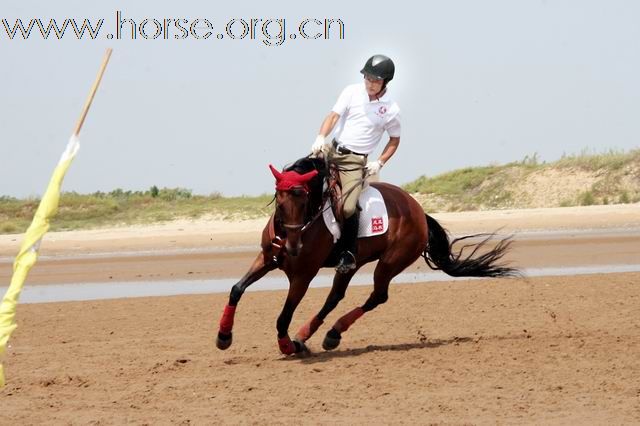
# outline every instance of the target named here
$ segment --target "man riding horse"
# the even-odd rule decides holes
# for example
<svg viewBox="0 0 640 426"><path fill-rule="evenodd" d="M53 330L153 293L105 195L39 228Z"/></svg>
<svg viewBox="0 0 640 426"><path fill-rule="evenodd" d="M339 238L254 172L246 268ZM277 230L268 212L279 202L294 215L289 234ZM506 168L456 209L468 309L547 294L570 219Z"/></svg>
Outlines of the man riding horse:
<svg viewBox="0 0 640 426"><path fill-rule="evenodd" d="M344 333L361 317L387 301L391 280L422 256L429 267L457 277L501 277L518 276L518 270L500 263L510 244L510 238L500 240L491 249L487 244L494 234L482 234L459 237L451 241L445 229L433 218L425 213L419 203L401 188L387 183L372 183L371 187L379 193L385 209L387 230L361 239L358 251L358 200L365 174L376 174L395 152L399 143L400 132L399 109L387 92L387 85L394 75L394 64L387 56L375 55L369 59L362 70L365 82L346 87L324 122L312 150L313 154L325 153L329 162L337 166L342 183L341 199L345 218L339 260L334 259L334 235L324 220L325 195L334 191L332 171L328 170L323 159L303 157L282 171L270 167L275 180L275 210L262 233L261 249L247 272L232 288L220 321L216 345L221 350L230 348L237 306L248 287L274 269L282 269L290 282L286 299L276 323L278 347L283 354L288 355L306 351L306 341L312 337L345 296L348 285L359 268L368 263L375 262L372 292L363 304L352 309L336 321L326 334L322 347L328 351L337 348ZM295 311L313 279L322 267L337 265L332 287L322 307L297 332L294 339L289 338L289 328ZM367 162L368 155L374 151L385 130L391 138L377 161ZM330 145L325 144L325 139L335 128L335 135ZM453 245L462 241L466 243L458 250L453 251ZM472 251L467 256L462 252L466 250ZM468 241L481 237L479 242Z"/></svg>
<svg viewBox="0 0 640 426"><path fill-rule="evenodd" d="M326 154L329 161L338 167L342 186L344 222L340 242L342 251L336 270L341 273L347 273L356 268L357 241L359 222L359 212L357 204L365 174L376 175L396 151L400 142L400 126L399 107L389 93L387 85L394 78L395 66L391 59L383 55L373 55L365 64L361 72L364 76L364 82L350 85L343 90L334 106L321 125L319 133L311 149L313 155L317 155L322 152ZM390 138L378 160L367 162L368 157L377 147L385 130ZM335 129L334 137L330 144L326 144L326 138Z"/></svg>

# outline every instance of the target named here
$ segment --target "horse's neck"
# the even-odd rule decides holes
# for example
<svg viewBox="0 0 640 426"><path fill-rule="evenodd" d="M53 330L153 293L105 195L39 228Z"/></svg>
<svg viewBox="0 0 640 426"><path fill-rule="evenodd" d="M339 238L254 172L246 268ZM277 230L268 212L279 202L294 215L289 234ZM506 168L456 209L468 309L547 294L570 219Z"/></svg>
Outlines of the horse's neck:
<svg viewBox="0 0 640 426"><path fill-rule="evenodd" d="M319 214L316 220L311 224L309 226L302 235L303 243L308 244L313 244L315 252L325 250L327 257L331 251L333 244L329 244L329 247L324 247L321 243L325 238L333 243L333 236L327 227L323 218L322 210L318 210Z"/></svg>

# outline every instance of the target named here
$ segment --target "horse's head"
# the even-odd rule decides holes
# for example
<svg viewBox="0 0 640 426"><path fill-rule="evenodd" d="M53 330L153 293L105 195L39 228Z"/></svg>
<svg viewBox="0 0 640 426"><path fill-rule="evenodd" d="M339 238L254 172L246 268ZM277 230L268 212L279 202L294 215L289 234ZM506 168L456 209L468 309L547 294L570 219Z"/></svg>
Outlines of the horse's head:
<svg viewBox="0 0 640 426"><path fill-rule="evenodd" d="M280 172L271 165L269 166L276 180L276 218L285 229L286 237L286 248L288 253L292 256L296 256L302 247L302 242L301 238L302 230L305 225L305 220L309 206L310 181L319 173L316 169L303 174L293 170Z"/></svg>

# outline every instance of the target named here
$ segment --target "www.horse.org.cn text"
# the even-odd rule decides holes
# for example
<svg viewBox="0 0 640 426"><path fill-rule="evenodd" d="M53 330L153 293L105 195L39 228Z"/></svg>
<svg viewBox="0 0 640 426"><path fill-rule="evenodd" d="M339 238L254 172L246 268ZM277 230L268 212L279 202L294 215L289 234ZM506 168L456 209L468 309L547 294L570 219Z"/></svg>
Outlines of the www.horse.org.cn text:
<svg viewBox="0 0 640 426"><path fill-rule="evenodd" d="M258 41L267 46L280 46L289 41L345 40L345 24L341 18L301 18L297 19L279 18L231 18L224 20L201 18L179 18L174 17L154 18L135 18L124 15L122 11L117 10L113 22L109 23L103 18L96 19L82 18L1 18L0 39L5 37L13 41L25 41L30 39L53 40L71 39L78 40L94 40L98 39L117 40L249 40ZM112 31L108 32L107 27L111 27Z"/></svg>

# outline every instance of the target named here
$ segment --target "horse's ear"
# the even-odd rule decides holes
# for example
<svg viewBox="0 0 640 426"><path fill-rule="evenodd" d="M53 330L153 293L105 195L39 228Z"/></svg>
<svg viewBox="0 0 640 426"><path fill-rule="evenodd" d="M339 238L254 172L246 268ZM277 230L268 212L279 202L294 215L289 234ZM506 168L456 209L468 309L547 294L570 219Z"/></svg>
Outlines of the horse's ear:
<svg viewBox="0 0 640 426"><path fill-rule="evenodd" d="M301 176L301 180L304 182L307 182L317 175L319 173L318 170L313 170Z"/></svg>
<svg viewBox="0 0 640 426"><path fill-rule="evenodd" d="M273 175L276 179L278 181L280 181L282 178L282 174L270 164L269 163L269 167Z"/></svg>

